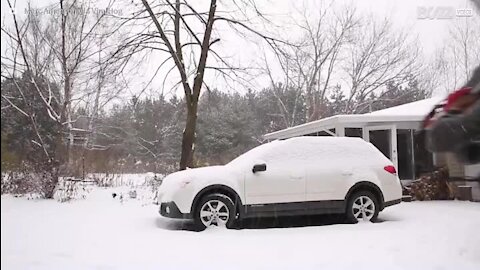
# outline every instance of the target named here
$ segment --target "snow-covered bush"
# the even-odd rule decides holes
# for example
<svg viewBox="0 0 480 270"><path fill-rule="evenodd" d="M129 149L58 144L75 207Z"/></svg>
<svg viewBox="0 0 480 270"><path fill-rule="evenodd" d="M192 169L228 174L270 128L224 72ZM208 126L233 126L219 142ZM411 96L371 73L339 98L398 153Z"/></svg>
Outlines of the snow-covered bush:
<svg viewBox="0 0 480 270"><path fill-rule="evenodd" d="M54 198L55 199L60 202L66 202L71 200L82 199L86 199L87 195L91 190L93 185L95 185L95 182L88 180L77 179L71 178L63 178L58 181L57 187L55 191Z"/></svg>
<svg viewBox="0 0 480 270"><path fill-rule="evenodd" d="M86 178L96 182L97 186L102 187L109 187L113 186L114 181L119 175L120 174L106 173L95 173L91 174L88 174Z"/></svg>
<svg viewBox="0 0 480 270"><path fill-rule="evenodd" d="M123 199L128 199L140 201L146 204L155 202L157 189L161 185L164 175L151 172L150 173L134 174L95 173L86 175L85 179L70 177L60 177L58 182L51 197L60 202L66 202L68 201L87 198L95 186L102 188L109 188L122 195ZM32 198L45 198L45 187L48 179L48 175L46 176L40 173L1 172L1 192L15 195L28 196L32 195Z"/></svg>
<svg viewBox="0 0 480 270"><path fill-rule="evenodd" d="M166 175L161 174L149 173L147 173L146 178L145 176L147 186L151 187L152 191L156 191L158 189L162 182L165 176Z"/></svg>
<svg viewBox="0 0 480 270"><path fill-rule="evenodd" d="M163 178L163 174L156 174L152 172L147 173L132 174L124 173L96 173L88 174L85 178L96 182L98 186L103 187L112 187L127 186L131 187L140 186L147 186L154 185L158 186Z"/></svg>
<svg viewBox="0 0 480 270"><path fill-rule="evenodd" d="M152 174L154 175L147 176L147 182L146 180L147 185L150 189L153 195L152 198L154 203L157 203L157 193L158 189L162 183L163 179L164 179L165 175L161 174Z"/></svg>
<svg viewBox="0 0 480 270"><path fill-rule="evenodd" d="M11 170L2 171L1 178L1 190L2 194L5 193L20 195L29 194L39 194L45 198L52 198L58 179L58 168L52 164L33 164L30 162L23 162Z"/></svg>
<svg viewBox="0 0 480 270"><path fill-rule="evenodd" d="M42 191L41 179L41 175L33 173L21 172L16 172L13 171L9 172L2 172L1 177L1 193L3 194L5 193L17 195L22 195L30 193L38 193Z"/></svg>

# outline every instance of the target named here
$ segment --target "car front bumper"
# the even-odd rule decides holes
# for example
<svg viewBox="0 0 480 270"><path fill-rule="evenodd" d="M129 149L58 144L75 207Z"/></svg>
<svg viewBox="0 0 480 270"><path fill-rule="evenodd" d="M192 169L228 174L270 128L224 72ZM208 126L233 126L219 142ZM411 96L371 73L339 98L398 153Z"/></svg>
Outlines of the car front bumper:
<svg viewBox="0 0 480 270"><path fill-rule="evenodd" d="M191 219L192 215L189 213L182 213L179 209L175 202L161 202L159 211L160 215L165 217L179 219Z"/></svg>

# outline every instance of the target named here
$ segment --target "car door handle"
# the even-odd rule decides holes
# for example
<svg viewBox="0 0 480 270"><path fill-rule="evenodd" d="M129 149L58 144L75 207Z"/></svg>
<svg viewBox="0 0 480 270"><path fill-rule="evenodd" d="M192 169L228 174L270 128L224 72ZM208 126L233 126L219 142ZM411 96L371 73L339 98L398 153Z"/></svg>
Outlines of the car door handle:
<svg viewBox="0 0 480 270"><path fill-rule="evenodd" d="M344 176L350 176L354 174L350 172L349 172L345 172L341 174Z"/></svg>
<svg viewBox="0 0 480 270"><path fill-rule="evenodd" d="M290 176L290 179L293 180L300 180L304 177L300 176Z"/></svg>

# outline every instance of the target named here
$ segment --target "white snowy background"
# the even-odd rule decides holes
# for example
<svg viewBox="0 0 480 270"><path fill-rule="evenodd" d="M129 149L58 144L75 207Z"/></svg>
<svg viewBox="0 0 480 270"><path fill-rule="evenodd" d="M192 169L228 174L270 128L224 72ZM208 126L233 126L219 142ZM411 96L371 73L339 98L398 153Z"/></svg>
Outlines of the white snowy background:
<svg viewBox="0 0 480 270"><path fill-rule="evenodd" d="M480 269L480 204L471 202L441 201L403 203L386 209L380 215L379 223L344 224L336 217L291 218L250 220L242 230L212 229L201 232L192 231L189 223L160 217L157 205L153 204L153 194L150 187L145 185L145 178L131 175L116 181L117 186L109 188L89 187L85 198L62 203L55 201L3 195L1 199L1 269L473 269ZM129 199L128 192L133 189L137 191L137 199ZM123 200L111 198L113 192L123 195Z"/></svg>

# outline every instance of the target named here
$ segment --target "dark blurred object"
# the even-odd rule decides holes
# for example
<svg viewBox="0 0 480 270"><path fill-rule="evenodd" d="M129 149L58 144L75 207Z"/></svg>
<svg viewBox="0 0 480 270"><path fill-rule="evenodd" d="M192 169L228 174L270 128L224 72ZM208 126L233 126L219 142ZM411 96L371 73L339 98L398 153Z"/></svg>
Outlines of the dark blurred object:
<svg viewBox="0 0 480 270"><path fill-rule="evenodd" d="M415 200L447 200L453 198L453 193L447 183L449 179L449 174L447 168L442 168L430 173L422 175L420 179L413 182L412 183L409 188L410 194Z"/></svg>
<svg viewBox="0 0 480 270"><path fill-rule="evenodd" d="M475 5L478 12L480 12L480 0L471 0L474 4Z"/></svg>
<svg viewBox="0 0 480 270"><path fill-rule="evenodd" d="M459 161L465 164L474 164L480 162L480 66L475 69L471 79L465 85L465 86L449 95L446 100L439 104L427 115L422 124L422 128L426 131L426 144L428 149L432 152L450 152L454 153Z"/></svg>
<svg viewBox="0 0 480 270"><path fill-rule="evenodd" d="M130 198L132 199L136 199L137 198L137 194L136 190L130 190L132 191L128 191L130 192L128 193Z"/></svg>
<svg viewBox="0 0 480 270"><path fill-rule="evenodd" d="M458 186L457 188L457 192L456 197L458 200L469 201L473 201L472 186Z"/></svg>

